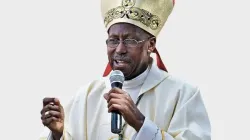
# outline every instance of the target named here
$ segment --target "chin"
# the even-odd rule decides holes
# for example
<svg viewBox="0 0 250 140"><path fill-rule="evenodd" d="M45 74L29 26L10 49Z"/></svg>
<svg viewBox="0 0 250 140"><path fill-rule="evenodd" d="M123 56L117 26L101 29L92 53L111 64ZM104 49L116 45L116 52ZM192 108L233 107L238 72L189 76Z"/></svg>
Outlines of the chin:
<svg viewBox="0 0 250 140"><path fill-rule="evenodd" d="M125 78L130 76L131 74L130 70L127 68L114 67L111 69L115 70L119 70L123 73Z"/></svg>
<svg viewBox="0 0 250 140"><path fill-rule="evenodd" d="M133 71L132 73L130 69L130 71L126 70L125 72L125 70L123 71L121 70L124 75L125 79L126 80L130 80L133 74Z"/></svg>

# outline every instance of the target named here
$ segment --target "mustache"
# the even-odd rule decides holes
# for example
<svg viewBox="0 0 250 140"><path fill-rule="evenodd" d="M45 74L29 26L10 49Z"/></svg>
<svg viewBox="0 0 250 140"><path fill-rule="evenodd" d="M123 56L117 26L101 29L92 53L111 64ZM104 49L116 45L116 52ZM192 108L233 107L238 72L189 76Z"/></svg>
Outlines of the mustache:
<svg viewBox="0 0 250 140"><path fill-rule="evenodd" d="M132 61L128 56L120 55L115 55L111 58L114 60L117 60L127 62L131 62Z"/></svg>

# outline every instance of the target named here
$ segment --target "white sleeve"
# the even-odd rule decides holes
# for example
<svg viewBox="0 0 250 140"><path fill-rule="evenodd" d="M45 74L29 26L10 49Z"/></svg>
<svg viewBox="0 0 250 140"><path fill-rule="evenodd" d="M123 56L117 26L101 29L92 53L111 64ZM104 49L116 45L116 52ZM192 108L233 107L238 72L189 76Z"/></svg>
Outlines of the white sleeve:
<svg viewBox="0 0 250 140"><path fill-rule="evenodd" d="M174 138L172 136L158 128L157 125L147 118L145 118L143 125L138 133L135 134L132 138L132 140L160 140L164 139L168 140L174 140ZM164 138L163 137L164 135Z"/></svg>
<svg viewBox="0 0 250 140"><path fill-rule="evenodd" d="M184 103L180 109L176 110L168 128L167 132L160 129L156 124L147 118L145 118L143 125L138 133L137 133L131 138L134 140L211 140L211 131L209 119L203 102L200 93L198 89L191 97L188 101Z"/></svg>

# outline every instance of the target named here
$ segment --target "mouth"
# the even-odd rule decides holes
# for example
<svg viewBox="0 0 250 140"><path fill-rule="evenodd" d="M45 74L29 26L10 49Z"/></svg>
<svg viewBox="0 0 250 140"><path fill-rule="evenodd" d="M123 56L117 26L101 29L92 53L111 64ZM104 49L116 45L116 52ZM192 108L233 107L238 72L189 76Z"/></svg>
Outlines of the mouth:
<svg viewBox="0 0 250 140"><path fill-rule="evenodd" d="M120 60L114 60L114 65L117 67L123 67L129 64L128 63L128 62Z"/></svg>

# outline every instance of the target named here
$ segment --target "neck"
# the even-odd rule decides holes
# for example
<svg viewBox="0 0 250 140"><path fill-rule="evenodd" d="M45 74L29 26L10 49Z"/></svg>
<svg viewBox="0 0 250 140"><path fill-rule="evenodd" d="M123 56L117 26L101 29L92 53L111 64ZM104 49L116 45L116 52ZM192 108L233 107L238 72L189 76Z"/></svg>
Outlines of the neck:
<svg viewBox="0 0 250 140"><path fill-rule="evenodd" d="M131 80L135 78L141 74L147 69L148 65L143 66L141 69L139 69L141 70L135 73L135 74L131 76L125 77L125 81Z"/></svg>

